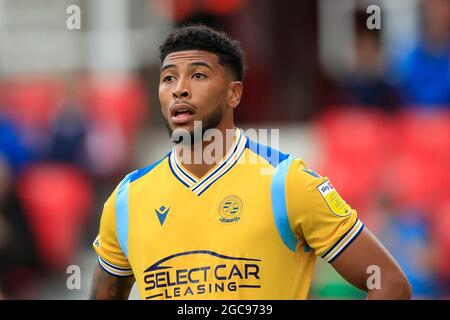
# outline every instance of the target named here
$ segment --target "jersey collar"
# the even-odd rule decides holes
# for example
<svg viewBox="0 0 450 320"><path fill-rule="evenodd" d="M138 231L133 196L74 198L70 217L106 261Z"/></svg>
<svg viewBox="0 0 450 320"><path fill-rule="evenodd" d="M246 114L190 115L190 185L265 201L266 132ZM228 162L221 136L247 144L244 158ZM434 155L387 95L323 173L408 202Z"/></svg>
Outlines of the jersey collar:
<svg viewBox="0 0 450 320"><path fill-rule="evenodd" d="M177 158L175 148L172 149L169 158L169 165L174 176L194 193L199 196L215 182L219 179L235 165L244 151L247 139L240 129L236 128L233 143L224 158L200 179L185 169L181 163Z"/></svg>

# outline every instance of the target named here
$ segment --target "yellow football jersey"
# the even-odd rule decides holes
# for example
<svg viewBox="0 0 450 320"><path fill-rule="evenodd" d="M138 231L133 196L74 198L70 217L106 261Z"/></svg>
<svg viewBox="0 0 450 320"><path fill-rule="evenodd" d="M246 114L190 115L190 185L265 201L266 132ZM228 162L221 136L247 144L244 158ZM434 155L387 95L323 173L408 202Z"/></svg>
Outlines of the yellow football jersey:
<svg viewBox="0 0 450 320"><path fill-rule="evenodd" d="M98 236L93 245L98 255L99 264L107 272L116 276L134 275L142 299L306 299L311 282L316 255L331 263L358 235L364 227L357 217L356 211L350 208L339 195L328 179L307 168L302 160L254 142L246 137L241 130L236 129L233 145L223 159L202 178L198 178L183 167L174 150L155 164L127 175L105 203Z"/></svg>

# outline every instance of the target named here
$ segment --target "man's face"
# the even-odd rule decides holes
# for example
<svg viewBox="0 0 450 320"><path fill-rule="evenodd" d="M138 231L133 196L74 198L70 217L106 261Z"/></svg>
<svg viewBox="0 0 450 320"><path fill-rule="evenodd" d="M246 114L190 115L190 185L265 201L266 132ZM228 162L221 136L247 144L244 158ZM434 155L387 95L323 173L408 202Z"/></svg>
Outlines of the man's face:
<svg viewBox="0 0 450 320"><path fill-rule="evenodd" d="M212 128L217 127L222 120L224 113L229 105L229 101L233 94L231 89L233 80L230 72L220 64L218 56L209 52L197 50L187 50L169 54L163 62L160 75L159 96L163 115L171 132L178 129L184 129L189 131L192 135L194 127L194 121L202 121L202 127L203 131Z"/></svg>

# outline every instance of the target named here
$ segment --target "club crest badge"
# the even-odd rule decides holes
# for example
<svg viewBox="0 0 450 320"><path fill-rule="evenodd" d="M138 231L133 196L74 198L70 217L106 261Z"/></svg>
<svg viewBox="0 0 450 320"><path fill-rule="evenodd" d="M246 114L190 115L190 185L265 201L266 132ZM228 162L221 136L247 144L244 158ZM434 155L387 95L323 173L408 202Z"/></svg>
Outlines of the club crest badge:
<svg viewBox="0 0 450 320"><path fill-rule="evenodd" d="M242 201L239 197L234 195L230 195L223 199L220 204L219 207L220 218L219 219L221 222L226 223L236 222L240 220L242 215L243 209L243 205Z"/></svg>

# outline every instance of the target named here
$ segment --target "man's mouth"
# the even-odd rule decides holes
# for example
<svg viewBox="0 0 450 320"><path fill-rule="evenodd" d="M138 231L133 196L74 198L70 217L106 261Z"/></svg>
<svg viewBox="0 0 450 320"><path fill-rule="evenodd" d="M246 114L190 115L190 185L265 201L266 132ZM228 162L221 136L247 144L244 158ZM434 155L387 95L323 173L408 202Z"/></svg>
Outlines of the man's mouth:
<svg viewBox="0 0 450 320"><path fill-rule="evenodd" d="M194 117L195 111L193 107L189 105L185 104L176 104L172 106L171 111L171 119L173 123L178 124L185 124L191 121Z"/></svg>

